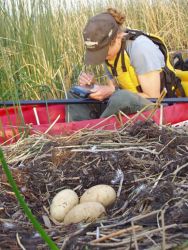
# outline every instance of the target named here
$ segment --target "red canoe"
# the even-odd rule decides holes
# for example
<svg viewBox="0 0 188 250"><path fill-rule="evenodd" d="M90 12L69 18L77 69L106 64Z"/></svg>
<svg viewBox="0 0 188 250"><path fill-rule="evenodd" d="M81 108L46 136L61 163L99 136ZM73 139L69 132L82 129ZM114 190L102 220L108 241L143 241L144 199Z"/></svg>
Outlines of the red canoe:
<svg viewBox="0 0 188 250"><path fill-rule="evenodd" d="M92 128L96 129L101 128L111 130L118 128L127 122L129 118L122 115L122 119L121 123L115 116L109 118L103 119L84 120L84 121L65 123L65 105L59 104L51 104L46 107L46 105L24 105L19 108L14 107L0 108L0 141L1 143L9 140L9 143L14 142L18 139L23 132L26 132L30 134L39 132L43 133L47 133L51 135L62 135L69 134L84 128ZM159 124L161 120L163 124L176 124L188 120L188 103L178 103L163 108L163 113L159 108L152 117L153 120L158 124ZM136 117L136 120L140 119L144 120L143 116L148 117L151 113L151 111L146 111L141 115ZM131 118L134 114L130 116Z"/></svg>

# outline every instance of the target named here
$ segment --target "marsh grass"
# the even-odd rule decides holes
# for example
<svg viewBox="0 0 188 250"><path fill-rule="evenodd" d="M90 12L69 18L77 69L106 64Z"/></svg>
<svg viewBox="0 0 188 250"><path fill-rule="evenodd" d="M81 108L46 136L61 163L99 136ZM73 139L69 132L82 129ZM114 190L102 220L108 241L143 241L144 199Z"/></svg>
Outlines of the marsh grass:
<svg viewBox="0 0 188 250"><path fill-rule="evenodd" d="M47 0L43 1L35 0L26 1L22 0L9 0L9 4L1 0L0 5L0 94L1 100L38 99L61 98L65 98L65 93L77 80L79 74L83 67L84 48L82 38L82 30L89 17L111 6L121 9L126 15L126 26L139 29L159 35L164 39L167 45L170 50L188 49L188 17L187 13L188 5L188 0L123 0L85 1L63 0L54 6L53 1ZM103 72L101 67L92 68L99 77Z"/></svg>

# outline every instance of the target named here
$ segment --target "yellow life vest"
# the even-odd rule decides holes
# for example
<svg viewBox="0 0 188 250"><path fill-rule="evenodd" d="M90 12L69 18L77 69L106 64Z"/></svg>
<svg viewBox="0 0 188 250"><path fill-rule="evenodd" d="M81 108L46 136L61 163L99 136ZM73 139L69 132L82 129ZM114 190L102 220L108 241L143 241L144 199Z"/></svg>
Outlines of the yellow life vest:
<svg viewBox="0 0 188 250"><path fill-rule="evenodd" d="M176 76L180 78L181 79L181 83L185 92L185 95L188 96L188 71L184 71L176 69L175 68L175 72Z"/></svg>
<svg viewBox="0 0 188 250"><path fill-rule="evenodd" d="M133 93L137 93L138 91L137 89L139 85L136 73L130 62L130 59L126 51L124 49L124 60L125 58L126 71L123 71L120 58L119 58L116 69L117 73L116 79L118 84L120 87L120 88L132 91ZM112 65L114 65L114 60L109 60L108 63ZM111 73L113 74L112 70L108 64L107 66L108 68Z"/></svg>
<svg viewBox="0 0 188 250"><path fill-rule="evenodd" d="M141 92L141 87L138 81L137 75L130 61L129 55L127 53L125 49L125 41L123 41L121 49L115 59L106 61L107 68L116 79L119 86L123 89L129 90L134 93ZM139 35L144 35L150 39L156 44L158 45L165 58L165 68L161 72L161 76L167 81L170 74L170 83L162 83L161 90L165 87L167 90L167 97L171 97L179 95L180 96L185 96L185 91L188 97L188 82L187 85L187 90L183 90L181 83L175 75L176 72L170 62L169 55L167 48L163 41L158 37L154 35L150 34L137 30L126 30L126 33L128 33L128 37L125 39L135 40ZM176 90L178 90L178 94L177 95Z"/></svg>

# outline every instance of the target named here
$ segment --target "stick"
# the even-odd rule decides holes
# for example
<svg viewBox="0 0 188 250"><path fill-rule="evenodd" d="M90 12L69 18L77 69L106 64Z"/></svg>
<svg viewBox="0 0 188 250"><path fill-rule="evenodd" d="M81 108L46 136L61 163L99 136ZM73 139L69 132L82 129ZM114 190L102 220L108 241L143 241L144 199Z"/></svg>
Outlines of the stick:
<svg viewBox="0 0 188 250"><path fill-rule="evenodd" d="M40 123L38 115L36 108L35 106L33 109L35 118L36 118L37 125L40 125Z"/></svg>
<svg viewBox="0 0 188 250"><path fill-rule="evenodd" d="M119 230L117 231L104 236L98 239L93 240L91 243L98 243L104 241L113 237L121 235L125 233L129 233L133 231L133 227L130 227L125 229ZM134 230L137 231L141 230L142 228L142 226L134 226Z"/></svg>
<svg viewBox="0 0 188 250"><path fill-rule="evenodd" d="M19 235L20 234L16 233L16 237L18 244L22 250L26 250L26 249L22 244L20 240Z"/></svg>

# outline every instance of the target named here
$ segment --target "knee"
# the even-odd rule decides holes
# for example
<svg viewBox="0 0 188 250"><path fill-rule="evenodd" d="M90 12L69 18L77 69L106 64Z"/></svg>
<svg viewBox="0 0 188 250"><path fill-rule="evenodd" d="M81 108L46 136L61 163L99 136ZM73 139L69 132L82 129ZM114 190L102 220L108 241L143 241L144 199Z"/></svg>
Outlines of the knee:
<svg viewBox="0 0 188 250"><path fill-rule="evenodd" d="M121 105L126 106L124 105L130 106L133 98L135 98L131 95L135 95L129 91L125 90L119 90L117 91L111 96L109 100L109 104L114 105L123 106Z"/></svg>

